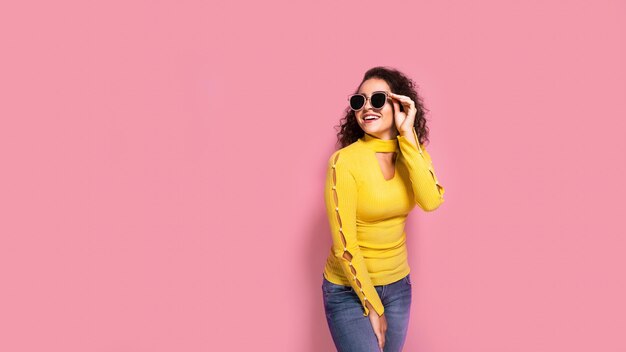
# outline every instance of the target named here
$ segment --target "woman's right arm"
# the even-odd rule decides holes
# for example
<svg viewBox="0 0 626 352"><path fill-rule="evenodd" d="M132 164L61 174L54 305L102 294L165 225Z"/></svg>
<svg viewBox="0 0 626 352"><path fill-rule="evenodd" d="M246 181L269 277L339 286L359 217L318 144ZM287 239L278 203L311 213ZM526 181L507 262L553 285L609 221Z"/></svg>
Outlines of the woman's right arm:
<svg viewBox="0 0 626 352"><path fill-rule="evenodd" d="M364 316L369 316L371 306L379 317L384 314L384 307L370 277L364 260L357 242L356 227L357 187L356 181L349 169L347 159L340 149L332 154L328 162L325 186L325 203L333 242L332 251L338 259L345 274L361 302L364 310Z"/></svg>

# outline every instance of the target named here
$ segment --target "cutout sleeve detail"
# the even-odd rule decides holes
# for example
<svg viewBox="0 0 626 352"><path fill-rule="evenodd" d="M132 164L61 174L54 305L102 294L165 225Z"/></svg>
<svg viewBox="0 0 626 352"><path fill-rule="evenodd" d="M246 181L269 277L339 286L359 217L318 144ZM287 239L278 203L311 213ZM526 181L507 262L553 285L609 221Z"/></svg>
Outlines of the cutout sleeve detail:
<svg viewBox="0 0 626 352"><path fill-rule="evenodd" d="M336 151L329 160L325 186L325 202L332 238L332 252L339 260L345 276L361 301L364 311L364 316L368 316L369 310L366 301L370 303L380 317L384 312L384 307L372 282L357 240L356 214L357 202L357 185L352 173L348 169L340 151Z"/></svg>
<svg viewBox="0 0 626 352"><path fill-rule="evenodd" d="M429 154L424 147L420 145L415 127L412 127L417 146L412 143L406 138L400 135L398 137L399 145L402 156L401 160L406 166L409 172L409 177L417 205L425 211L433 211L439 207L444 201L444 196L445 189L439 182L436 176L432 162Z"/></svg>

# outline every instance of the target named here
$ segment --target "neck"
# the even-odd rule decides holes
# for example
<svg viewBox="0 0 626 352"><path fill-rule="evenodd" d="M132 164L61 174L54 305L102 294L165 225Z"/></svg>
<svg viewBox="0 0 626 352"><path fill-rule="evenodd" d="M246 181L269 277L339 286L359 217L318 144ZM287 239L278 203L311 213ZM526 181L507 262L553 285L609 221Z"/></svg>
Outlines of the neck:
<svg viewBox="0 0 626 352"><path fill-rule="evenodd" d="M363 145L376 152L396 152L399 148L397 137L390 139L382 139L366 133L359 140Z"/></svg>

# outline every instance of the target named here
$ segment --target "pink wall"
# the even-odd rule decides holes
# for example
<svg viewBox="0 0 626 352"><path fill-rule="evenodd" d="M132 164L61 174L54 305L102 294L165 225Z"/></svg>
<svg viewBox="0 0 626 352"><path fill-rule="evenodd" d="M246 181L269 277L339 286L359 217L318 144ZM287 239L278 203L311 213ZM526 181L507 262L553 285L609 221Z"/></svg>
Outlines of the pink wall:
<svg viewBox="0 0 626 352"><path fill-rule="evenodd" d="M394 66L416 79L430 111L431 153L441 183L446 187L446 203L434 213L413 212L407 228L414 295L407 351L450 352L625 351L626 301L624 198L626 194L626 140L626 2L606 1L509 1L331 2L302 5L296 2L104 1L9 2L0 6L0 280L0 351L331 351L333 346L323 313L321 275L330 243L322 196L325 163L335 144L335 130L346 100L368 68L378 65Z"/></svg>

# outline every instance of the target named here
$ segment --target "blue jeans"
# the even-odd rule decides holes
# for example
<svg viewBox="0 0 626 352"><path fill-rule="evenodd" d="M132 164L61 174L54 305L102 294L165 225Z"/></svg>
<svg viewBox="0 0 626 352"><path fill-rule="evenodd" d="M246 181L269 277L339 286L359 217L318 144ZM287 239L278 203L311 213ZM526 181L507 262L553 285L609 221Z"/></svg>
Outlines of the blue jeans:
<svg viewBox="0 0 626 352"><path fill-rule="evenodd" d="M378 340L368 316L363 316L363 307L353 287L334 284L323 277L322 289L325 312L331 335L338 352L380 352L378 345ZM385 340L384 352L398 352L402 351L408 328L412 295L410 274L400 280L387 285L375 286L385 309L384 315L387 321L387 328ZM370 310L370 314L376 314L375 310Z"/></svg>

